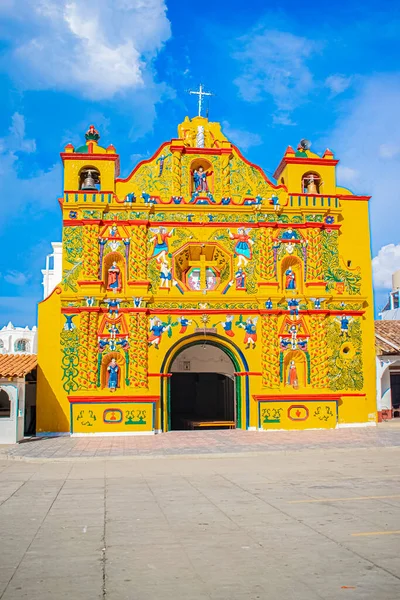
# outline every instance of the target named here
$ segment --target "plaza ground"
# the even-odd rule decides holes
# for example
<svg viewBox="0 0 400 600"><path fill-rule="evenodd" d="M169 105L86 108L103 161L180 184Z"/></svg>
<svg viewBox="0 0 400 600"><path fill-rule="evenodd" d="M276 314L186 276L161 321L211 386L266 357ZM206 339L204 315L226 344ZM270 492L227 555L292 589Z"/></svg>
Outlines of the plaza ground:
<svg viewBox="0 0 400 600"><path fill-rule="evenodd" d="M259 433L235 431L174 432L149 438L63 438L35 441L0 450L0 517L1 535L0 600L65 600L151 600L159 599L216 600L337 600L399 600L400 591L400 427L384 426L371 428L324 431Z"/></svg>

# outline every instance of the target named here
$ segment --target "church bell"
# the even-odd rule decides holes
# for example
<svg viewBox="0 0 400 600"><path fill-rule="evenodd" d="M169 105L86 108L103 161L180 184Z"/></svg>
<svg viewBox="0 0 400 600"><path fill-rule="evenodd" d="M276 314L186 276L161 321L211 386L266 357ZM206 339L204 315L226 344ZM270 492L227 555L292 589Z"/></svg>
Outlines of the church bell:
<svg viewBox="0 0 400 600"><path fill-rule="evenodd" d="M84 177L81 189L84 190L97 190L96 183L98 183L98 178L97 181L93 178L92 173L92 171L88 170L84 175Z"/></svg>

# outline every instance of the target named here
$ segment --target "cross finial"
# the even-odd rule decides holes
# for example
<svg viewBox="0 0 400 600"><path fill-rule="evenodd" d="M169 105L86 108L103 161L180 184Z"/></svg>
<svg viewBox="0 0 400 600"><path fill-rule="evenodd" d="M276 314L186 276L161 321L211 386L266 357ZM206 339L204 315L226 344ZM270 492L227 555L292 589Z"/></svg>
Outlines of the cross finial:
<svg viewBox="0 0 400 600"><path fill-rule="evenodd" d="M198 91L189 91L189 94L194 95L198 95L198 116L201 116L203 101L203 96L213 96L214 94L210 92L205 92L202 84L200 83Z"/></svg>

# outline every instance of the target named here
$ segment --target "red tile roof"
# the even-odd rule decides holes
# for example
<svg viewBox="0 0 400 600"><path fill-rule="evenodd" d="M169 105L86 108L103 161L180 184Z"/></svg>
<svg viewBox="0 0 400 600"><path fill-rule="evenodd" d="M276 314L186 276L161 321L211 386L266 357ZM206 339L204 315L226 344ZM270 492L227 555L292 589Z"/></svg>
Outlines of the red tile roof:
<svg viewBox="0 0 400 600"><path fill-rule="evenodd" d="M37 365L37 355L19 354L0 354L0 377L23 377L32 371Z"/></svg>
<svg viewBox="0 0 400 600"><path fill-rule="evenodd" d="M387 354L400 354L400 321L392 320L380 320L375 322L375 340L376 352L378 355Z"/></svg>

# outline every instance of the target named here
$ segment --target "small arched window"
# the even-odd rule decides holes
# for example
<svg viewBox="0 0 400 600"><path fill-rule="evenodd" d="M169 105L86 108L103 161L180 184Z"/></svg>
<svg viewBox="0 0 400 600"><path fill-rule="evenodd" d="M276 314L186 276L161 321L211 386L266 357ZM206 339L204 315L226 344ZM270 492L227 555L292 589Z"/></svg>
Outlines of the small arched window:
<svg viewBox="0 0 400 600"><path fill-rule="evenodd" d="M30 345L28 340L20 339L15 342L14 347L15 352L29 352L30 350Z"/></svg>
<svg viewBox="0 0 400 600"><path fill-rule="evenodd" d="M321 189L323 184L323 182L319 174L315 172L308 172L303 175L302 180L302 189L303 193L310 194L318 194L322 193Z"/></svg>
<svg viewBox="0 0 400 600"><path fill-rule="evenodd" d="M83 191L99 191L101 187L101 181L100 174L99 170L94 167L88 166L82 168L79 174L79 189Z"/></svg>
<svg viewBox="0 0 400 600"><path fill-rule="evenodd" d="M9 396L5 390L0 390L0 418L10 418L11 414L11 402Z"/></svg>

